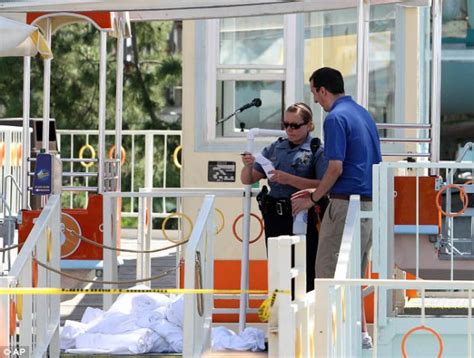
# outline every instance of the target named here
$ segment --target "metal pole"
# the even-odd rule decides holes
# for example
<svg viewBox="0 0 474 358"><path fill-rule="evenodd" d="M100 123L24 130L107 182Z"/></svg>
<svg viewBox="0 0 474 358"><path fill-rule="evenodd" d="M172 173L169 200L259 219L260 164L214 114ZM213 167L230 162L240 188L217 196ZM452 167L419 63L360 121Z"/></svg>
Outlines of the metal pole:
<svg viewBox="0 0 474 358"><path fill-rule="evenodd" d="M49 152L49 139L50 117L50 98L51 76L51 59L49 58L43 61L44 66L43 87L43 114L42 147L45 152ZM46 41L51 49L51 35L52 29L51 22L51 18L47 18L45 31Z"/></svg>
<svg viewBox="0 0 474 358"><path fill-rule="evenodd" d="M119 23L117 42L117 53L116 76L116 88L115 121L115 157L118 161L117 174L117 186L116 190L121 192L121 162L122 156L121 152L122 142L122 125L123 103L123 80L124 58L124 40L122 30L122 28ZM119 22L122 19L119 16Z"/></svg>
<svg viewBox="0 0 474 358"><path fill-rule="evenodd" d="M22 174L22 209L27 209L28 207L29 196L28 189L28 182L29 163L27 159L30 154L31 147L29 126L30 114L30 90L31 68L31 56L25 56L23 60L24 65L23 68L23 124L22 139L23 143L22 162L22 168L21 166Z"/></svg>
<svg viewBox="0 0 474 358"><path fill-rule="evenodd" d="M441 115L440 110L441 88L441 49L442 33L441 35L442 27L442 0L433 0L432 7L432 65L431 88L431 122L432 126L431 135L432 139L431 148L431 162L439 162L440 158L440 120Z"/></svg>
<svg viewBox="0 0 474 358"><path fill-rule="evenodd" d="M107 36L106 32L101 30L100 35L100 59L99 82L99 127L98 150L98 171L99 175L98 182L98 193L104 193L104 174L105 144L106 116L106 73L107 41ZM119 147L116 151L120 151Z"/></svg>
<svg viewBox="0 0 474 358"><path fill-rule="evenodd" d="M357 102L365 108L368 108L368 80L369 74L368 53L370 14L370 0L359 0L358 7L358 21L357 44Z"/></svg>

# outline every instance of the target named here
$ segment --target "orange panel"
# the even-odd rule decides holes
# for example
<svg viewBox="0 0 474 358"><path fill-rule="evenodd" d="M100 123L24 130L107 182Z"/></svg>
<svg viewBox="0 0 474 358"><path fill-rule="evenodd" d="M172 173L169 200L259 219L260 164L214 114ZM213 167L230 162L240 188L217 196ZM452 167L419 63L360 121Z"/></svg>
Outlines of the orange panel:
<svg viewBox="0 0 474 358"><path fill-rule="evenodd" d="M240 289L241 260L214 260L214 289ZM268 290L267 279L267 260L251 260L249 264L249 289L254 290ZM239 322L238 314L213 314L213 322ZM215 300L213 305L217 308L239 308L239 300L235 300ZM256 314L247 314L247 322L261 322ZM184 288L184 262L180 268L180 287ZM263 300L250 300L249 305L253 308L258 308Z"/></svg>
<svg viewBox="0 0 474 358"><path fill-rule="evenodd" d="M103 223L103 200L101 195L90 195L87 209L63 209L62 212L68 214L79 224L82 235L89 239L101 244L103 243L103 234L99 229ZM77 241L77 245L71 245L75 247L70 248L69 255L62 259L87 260L103 260L103 255L102 248L93 245L82 241L70 234L68 240L72 239ZM21 243L25 241L33 226L33 222L40 214L40 210L22 211L22 223L18 225L19 233L19 242Z"/></svg>
<svg viewBox="0 0 474 358"><path fill-rule="evenodd" d="M112 17L110 12L76 12L72 13L64 13L71 16L77 15L88 18L91 22L95 23L98 28L106 30L112 29ZM56 13L38 12L31 12L27 14L27 23L31 24L39 18L43 17L47 17L48 14L51 14L52 17Z"/></svg>
<svg viewBox="0 0 474 358"><path fill-rule="evenodd" d="M416 177L395 177L395 189L396 193L395 202L395 225L416 225L416 206ZM436 177L419 177L419 191L420 204L419 221L420 225L436 225L441 226L441 216L436 207L436 198L437 192L435 189L435 183Z"/></svg>

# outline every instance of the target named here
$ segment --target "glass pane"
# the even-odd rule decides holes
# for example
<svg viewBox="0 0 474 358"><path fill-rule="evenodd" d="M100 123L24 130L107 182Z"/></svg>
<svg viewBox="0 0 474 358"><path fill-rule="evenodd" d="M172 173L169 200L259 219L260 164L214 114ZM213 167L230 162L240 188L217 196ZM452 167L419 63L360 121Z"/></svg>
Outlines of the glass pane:
<svg viewBox="0 0 474 358"><path fill-rule="evenodd" d="M284 61L283 32L283 15L259 17L257 22L255 17L237 18L224 19L220 20L220 64L228 65L237 64L256 64L282 65Z"/></svg>
<svg viewBox="0 0 474 358"><path fill-rule="evenodd" d="M283 110L284 82L280 81L218 81L217 86L217 117L220 121L231 114L237 109L246 104L251 102L254 98L260 98L262 103L260 107L252 107L242 112L237 114L223 123L217 125L216 132L217 137L240 135L241 128L248 129L254 128L277 129L281 129L281 121Z"/></svg>
<svg viewBox="0 0 474 358"><path fill-rule="evenodd" d="M308 79L315 69L326 66L338 68L344 76L346 94L356 97L357 36L357 8L333 11L309 13L305 15L305 79ZM395 44L395 5L384 5L371 7L371 15L369 45L369 110L377 122L394 122L395 66L394 56ZM305 100L309 103L314 102L306 82L305 93ZM316 113L321 113L321 109L315 108Z"/></svg>

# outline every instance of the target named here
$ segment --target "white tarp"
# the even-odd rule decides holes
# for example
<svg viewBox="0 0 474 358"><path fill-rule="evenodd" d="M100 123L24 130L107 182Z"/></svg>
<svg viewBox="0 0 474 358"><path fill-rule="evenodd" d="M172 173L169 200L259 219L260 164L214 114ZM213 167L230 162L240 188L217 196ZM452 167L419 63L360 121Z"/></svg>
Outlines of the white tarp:
<svg viewBox="0 0 474 358"><path fill-rule="evenodd" d="M37 27L2 17L0 17L0 57L33 56L39 53L44 58L52 58L52 53L43 37Z"/></svg>

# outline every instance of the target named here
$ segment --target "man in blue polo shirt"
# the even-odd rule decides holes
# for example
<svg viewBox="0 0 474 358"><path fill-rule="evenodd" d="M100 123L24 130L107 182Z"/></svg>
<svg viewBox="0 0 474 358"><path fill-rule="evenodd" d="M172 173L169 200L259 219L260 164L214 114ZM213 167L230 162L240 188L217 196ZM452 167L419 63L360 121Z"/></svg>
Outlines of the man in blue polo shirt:
<svg viewBox="0 0 474 358"><path fill-rule="evenodd" d="M350 195L357 194L361 199L361 210L371 210L372 204L372 166L381 162L380 140L375 123L371 116L366 109L354 102L351 97L345 95L343 78L340 72L334 69L325 67L315 71L310 78L310 86L314 99L328 114L324 122L324 130L325 156L329 162L328 168L317 189L308 189L297 192L292 197L292 205L294 213L310 207L324 195L329 193L331 201L322 222L316 261L316 278L334 278L349 202ZM372 244L372 225L369 219L361 219L361 272L363 276L368 261L367 256ZM370 348L372 344L364 322L362 329L363 333L363 348Z"/></svg>

